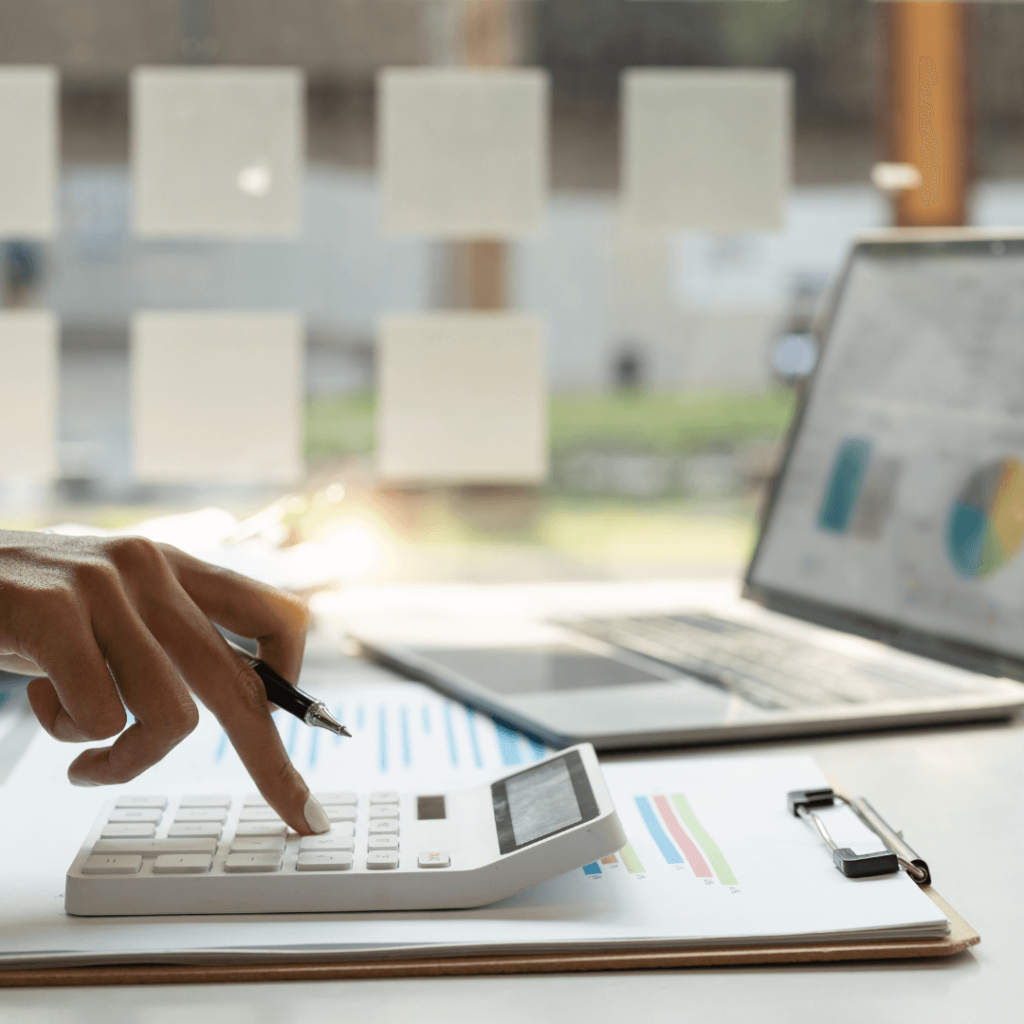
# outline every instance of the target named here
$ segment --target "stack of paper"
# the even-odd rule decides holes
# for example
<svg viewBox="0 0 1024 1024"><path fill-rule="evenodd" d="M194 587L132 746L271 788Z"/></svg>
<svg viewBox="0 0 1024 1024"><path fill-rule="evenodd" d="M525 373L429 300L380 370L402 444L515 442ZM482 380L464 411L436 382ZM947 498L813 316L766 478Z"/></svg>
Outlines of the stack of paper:
<svg viewBox="0 0 1024 1024"><path fill-rule="evenodd" d="M819 837L786 809L788 790L827 785L821 772L808 757L696 757L613 764L604 768L630 843L617 854L485 908L454 912L90 919L66 917L61 896L65 873L108 791L72 790L63 777L72 752L40 733L0 792L0 821L16 826L18 840L0 848L0 871L8 882L0 909L0 966L90 963L332 960L349 956L400 957L452 952L676 948L825 940L872 940L943 937L949 926L941 911L905 874L854 882L839 875ZM472 784L543 756L543 748L418 684L398 682L372 666L313 657L302 682L325 699L354 732L354 741L342 743L279 715L282 736L312 788L431 790ZM213 719L205 715L201 727L174 753L128 788L137 792L252 790L243 770ZM825 812L836 840L862 851L878 849L879 843L845 807Z"/></svg>

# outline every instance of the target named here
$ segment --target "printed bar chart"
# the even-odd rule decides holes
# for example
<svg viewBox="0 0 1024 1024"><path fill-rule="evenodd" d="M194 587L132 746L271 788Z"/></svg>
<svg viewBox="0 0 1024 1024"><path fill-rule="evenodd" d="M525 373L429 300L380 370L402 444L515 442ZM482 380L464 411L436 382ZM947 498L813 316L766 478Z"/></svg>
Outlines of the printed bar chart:
<svg viewBox="0 0 1024 1024"><path fill-rule="evenodd" d="M736 877L716 843L699 822L685 797L681 794L674 794L672 799L681 819L694 837L714 869L720 883L726 885L734 885L738 884Z"/></svg>
<svg viewBox="0 0 1024 1024"><path fill-rule="evenodd" d="M625 867L630 874L644 874L644 867L630 844L628 844L619 852Z"/></svg>
<svg viewBox="0 0 1024 1024"><path fill-rule="evenodd" d="M716 878L722 885L737 885L738 881L720 848L698 819L684 794L673 794L671 799L665 795L635 796L634 800L651 838L668 864L674 866L688 864L696 878L711 879ZM627 855L635 858L633 851L628 847L621 852L623 862L631 873L635 870L630 865Z"/></svg>
<svg viewBox="0 0 1024 1024"><path fill-rule="evenodd" d="M712 871L693 841L681 826L673 811L666 797L658 795L654 799L663 821L670 834L681 850L686 860L690 865L696 877L712 877Z"/></svg>
<svg viewBox="0 0 1024 1024"><path fill-rule="evenodd" d="M357 766L347 759L358 752L358 761L381 776L421 771L427 766L440 770L494 770L519 766L545 757L550 751L527 735L478 711L438 697L428 703L409 699L402 692L394 699L332 703L332 712L339 721L348 722L355 736L350 740L306 728L297 718L282 714L274 717L286 752L301 772L330 771L344 762L346 772ZM214 764L241 767L225 732L217 723L212 738L212 759Z"/></svg>
<svg viewBox="0 0 1024 1024"><path fill-rule="evenodd" d="M668 864L680 864L685 863L684 859L661 826L649 799L645 796L638 796L633 798L651 836Z"/></svg>

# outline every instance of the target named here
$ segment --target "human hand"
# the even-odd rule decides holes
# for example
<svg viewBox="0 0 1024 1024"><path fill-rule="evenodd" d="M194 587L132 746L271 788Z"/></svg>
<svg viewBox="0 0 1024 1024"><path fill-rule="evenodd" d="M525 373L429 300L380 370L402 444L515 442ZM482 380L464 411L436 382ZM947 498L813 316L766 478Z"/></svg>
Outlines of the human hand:
<svg viewBox="0 0 1024 1024"><path fill-rule="evenodd" d="M309 615L303 602L274 588L198 560L173 547L134 537L103 538L0 531L0 669L45 677L31 680L27 696L38 721L51 736L66 743L116 738L111 745L86 750L69 765L68 778L76 785L124 784L160 760L195 728L199 717L192 693L217 717L260 792L289 826L303 834L328 831L329 820L286 754L259 677L229 647L212 623L259 642L258 656L288 680L298 681ZM126 707L136 719L126 730Z"/></svg>

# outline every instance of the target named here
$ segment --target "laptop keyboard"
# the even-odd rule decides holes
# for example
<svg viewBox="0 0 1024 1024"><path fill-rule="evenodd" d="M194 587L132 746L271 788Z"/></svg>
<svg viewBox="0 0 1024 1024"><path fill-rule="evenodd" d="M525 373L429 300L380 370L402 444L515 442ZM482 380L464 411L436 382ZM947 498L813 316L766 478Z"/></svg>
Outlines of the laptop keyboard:
<svg viewBox="0 0 1024 1024"><path fill-rule="evenodd" d="M706 613L682 615L591 619L570 623L573 629L666 663L737 694L765 709L787 709L842 704L857 704L940 696L962 690L916 673L861 660Z"/></svg>

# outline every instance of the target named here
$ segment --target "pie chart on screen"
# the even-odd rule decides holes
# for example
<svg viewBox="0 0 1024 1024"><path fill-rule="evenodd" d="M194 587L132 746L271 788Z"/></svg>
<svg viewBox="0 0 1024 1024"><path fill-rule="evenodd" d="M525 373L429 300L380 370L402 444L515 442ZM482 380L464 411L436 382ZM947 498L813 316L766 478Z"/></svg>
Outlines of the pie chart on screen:
<svg viewBox="0 0 1024 1024"><path fill-rule="evenodd" d="M952 505L948 524L947 541L948 553L955 569L960 575L970 578L986 577L998 571L1015 557L1024 541L1024 466L1015 459L1001 459L980 468L970 477Z"/></svg>

